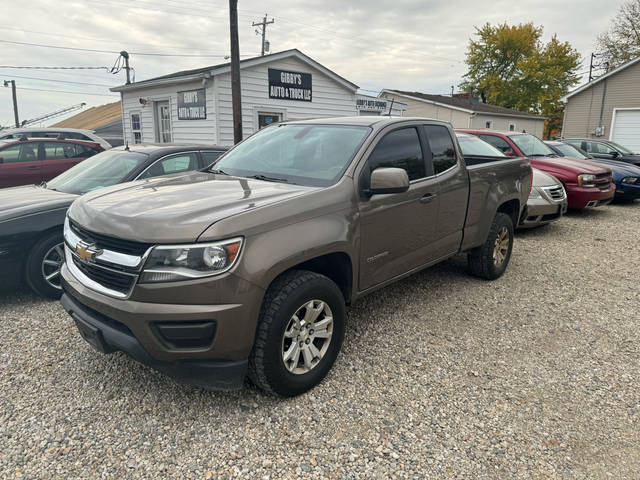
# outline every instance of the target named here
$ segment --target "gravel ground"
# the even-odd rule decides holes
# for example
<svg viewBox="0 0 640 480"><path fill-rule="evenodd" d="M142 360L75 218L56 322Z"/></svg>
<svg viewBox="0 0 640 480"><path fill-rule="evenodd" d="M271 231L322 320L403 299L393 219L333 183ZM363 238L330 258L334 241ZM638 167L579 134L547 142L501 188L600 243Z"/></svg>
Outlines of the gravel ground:
<svg viewBox="0 0 640 480"><path fill-rule="evenodd" d="M369 296L349 310L349 323L343 351L329 377L309 394L281 401L251 388L231 393L214 393L180 385L120 354L105 356L93 351L80 337L58 303L42 301L23 291L10 291L0 295L0 478L316 478L640 478L640 350L638 264L636 256L640 231L640 204L611 206L574 214L543 229L519 233L507 275L492 283L466 276L463 259L454 259Z"/></svg>

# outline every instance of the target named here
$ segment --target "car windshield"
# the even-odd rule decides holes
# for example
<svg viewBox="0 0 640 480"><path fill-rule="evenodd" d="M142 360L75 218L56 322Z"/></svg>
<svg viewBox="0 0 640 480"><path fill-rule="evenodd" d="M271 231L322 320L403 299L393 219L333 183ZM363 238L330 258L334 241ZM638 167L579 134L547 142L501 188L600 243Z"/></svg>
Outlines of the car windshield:
<svg viewBox="0 0 640 480"><path fill-rule="evenodd" d="M553 156L558 156L551 148L544 144L541 140L534 136L529 134L519 134L517 135L510 135L509 137L523 153L526 157Z"/></svg>
<svg viewBox="0 0 640 480"><path fill-rule="evenodd" d="M564 143L557 144L553 144L555 148L560 151L563 156L568 157L582 159L587 159L589 158L576 148L574 146Z"/></svg>
<svg viewBox="0 0 640 480"><path fill-rule="evenodd" d="M469 135L456 135L461 149L464 156L470 156L474 155L481 156L508 157L505 154L493 146L475 136Z"/></svg>
<svg viewBox="0 0 640 480"><path fill-rule="evenodd" d="M146 161L148 155L136 152L131 152L119 150L110 150L98 154L76 165L53 179L46 184L47 188L74 194L82 194L100 188L117 184L125 180L127 176Z"/></svg>
<svg viewBox="0 0 640 480"><path fill-rule="evenodd" d="M612 146L616 149L621 153L625 155L631 155L634 153L633 152L617 143L609 141L608 144L608 145Z"/></svg>
<svg viewBox="0 0 640 480"><path fill-rule="evenodd" d="M291 124L283 124L263 129L234 148L211 167L211 171L217 171L234 176L251 177L272 181L278 181L311 186L330 186L338 180L347 167L360 146L371 131L370 127L329 125Z"/></svg>

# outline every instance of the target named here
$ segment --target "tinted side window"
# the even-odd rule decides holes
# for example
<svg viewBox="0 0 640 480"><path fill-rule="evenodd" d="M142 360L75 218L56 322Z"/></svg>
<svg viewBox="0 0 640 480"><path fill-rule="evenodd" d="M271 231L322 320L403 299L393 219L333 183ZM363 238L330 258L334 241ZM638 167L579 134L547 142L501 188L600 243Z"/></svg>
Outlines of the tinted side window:
<svg viewBox="0 0 640 480"><path fill-rule="evenodd" d="M218 151L220 152L210 151L202 151L203 161L203 166L206 167L214 163L224 152Z"/></svg>
<svg viewBox="0 0 640 480"><path fill-rule="evenodd" d="M443 172L455 166L457 162L455 147L449 131L446 127L438 125L426 125L424 126L432 156L435 174Z"/></svg>
<svg viewBox="0 0 640 480"><path fill-rule="evenodd" d="M188 153L186 154L180 154L162 159L153 164L152 166L137 178L147 178L192 170L196 170L198 168L197 157L195 153Z"/></svg>
<svg viewBox="0 0 640 480"><path fill-rule="evenodd" d="M504 153L508 153L509 152L514 153L513 150L507 141L500 137L493 135L479 135L479 138L493 146L497 148Z"/></svg>
<svg viewBox="0 0 640 480"><path fill-rule="evenodd" d="M377 168L384 167L390 167L401 168L406 170L410 181L426 177L426 172L422 149L416 128L404 128L392 132L386 135L377 145L369 158L368 162L369 170L372 171Z"/></svg>
<svg viewBox="0 0 640 480"><path fill-rule="evenodd" d="M3 159L3 163L14 163L22 161L28 161L26 160L21 160L20 155L21 145L14 145L1 150L0 151L0 155Z"/></svg>

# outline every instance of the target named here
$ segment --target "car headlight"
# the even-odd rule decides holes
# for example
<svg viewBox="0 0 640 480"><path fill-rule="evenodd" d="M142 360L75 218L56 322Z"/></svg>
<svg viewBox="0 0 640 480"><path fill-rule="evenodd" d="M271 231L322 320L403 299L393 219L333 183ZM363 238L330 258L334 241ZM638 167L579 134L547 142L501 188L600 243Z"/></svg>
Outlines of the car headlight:
<svg viewBox="0 0 640 480"><path fill-rule="evenodd" d="M235 238L220 242L186 245L157 246L152 249L145 263L140 279L140 283L151 283L177 281L199 278L221 274L231 269L239 257L243 241L242 238Z"/></svg>
<svg viewBox="0 0 640 480"><path fill-rule="evenodd" d="M529 199L537 199L541 198L541 194L539 193L535 187L531 189L531 191L529 195Z"/></svg>
<svg viewBox="0 0 640 480"><path fill-rule="evenodd" d="M640 178L638 177L626 177L622 179L621 183L628 184L632 184L639 183Z"/></svg>
<svg viewBox="0 0 640 480"><path fill-rule="evenodd" d="M578 176L578 185L582 187L595 187L594 183L597 177L593 174L581 174L579 175Z"/></svg>

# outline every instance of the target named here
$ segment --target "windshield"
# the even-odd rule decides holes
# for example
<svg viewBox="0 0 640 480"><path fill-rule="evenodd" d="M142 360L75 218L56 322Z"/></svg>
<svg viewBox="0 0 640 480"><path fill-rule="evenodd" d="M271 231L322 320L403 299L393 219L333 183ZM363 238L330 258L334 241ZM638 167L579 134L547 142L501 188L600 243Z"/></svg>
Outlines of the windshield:
<svg viewBox="0 0 640 480"><path fill-rule="evenodd" d="M629 155L633 154L633 152L617 143L609 141L608 144L612 146L616 149L621 153L625 155Z"/></svg>
<svg viewBox="0 0 640 480"><path fill-rule="evenodd" d="M558 156L554 151L535 136L527 134L520 134L518 135L511 135L509 137L523 153L526 157L549 156Z"/></svg>
<svg viewBox="0 0 640 480"><path fill-rule="evenodd" d="M244 177L263 176L265 180L279 181L312 186L329 186L336 182L341 176L360 146L371 131L369 127L326 125L292 124L283 124L263 129L230 151L211 167L211 171L221 171L226 174Z"/></svg>
<svg viewBox="0 0 640 480"><path fill-rule="evenodd" d="M96 189L121 183L129 174L146 161L148 155L140 153L117 150L110 150L98 154L76 165L47 183L47 188L74 194L82 194Z"/></svg>
<svg viewBox="0 0 640 480"><path fill-rule="evenodd" d="M463 155L466 156L470 156L474 155L481 156L508 157L505 154L493 146L475 136L467 135L456 135Z"/></svg>
<svg viewBox="0 0 640 480"><path fill-rule="evenodd" d="M582 159L587 159L589 158L576 148L571 145L563 143L555 144L554 143L554 147L561 152L563 156L568 157Z"/></svg>

